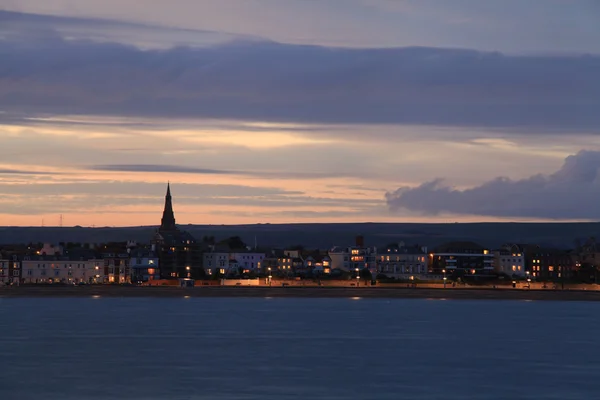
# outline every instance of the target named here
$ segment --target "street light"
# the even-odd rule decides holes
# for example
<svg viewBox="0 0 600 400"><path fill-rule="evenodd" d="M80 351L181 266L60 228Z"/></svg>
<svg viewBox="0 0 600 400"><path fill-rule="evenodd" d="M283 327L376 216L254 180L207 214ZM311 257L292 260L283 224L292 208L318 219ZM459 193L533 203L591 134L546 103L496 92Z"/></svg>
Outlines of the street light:
<svg viewBox="0 0 600 400"><path fill-rule="evenodd" d="M446 271L444 268L442 271L444 276L443 275L443 280L444 290L446 287L447 279L446 275Z"/></svg>
<svg viewBox="0 0 600 400"><path fill-rule="evenodd" d="M268 277L269 283L269 285L270 287L272 282L271 267L268 267L268 271L269 273Z"/></svg>
<svg viewBox="0 0 600 400"><path fill-rule="evenodd" d="M530 288L531 279L530 276L530 271L526 271L527 280L528 284L528 288Z"/></svg>
<svg viewBox="0 0 600 400"><path fill-rule="evenodd" d="M359 272L359 268L357 267L355 268L357 283L357 288L359 285L359 278L360 280Z"/></svg>

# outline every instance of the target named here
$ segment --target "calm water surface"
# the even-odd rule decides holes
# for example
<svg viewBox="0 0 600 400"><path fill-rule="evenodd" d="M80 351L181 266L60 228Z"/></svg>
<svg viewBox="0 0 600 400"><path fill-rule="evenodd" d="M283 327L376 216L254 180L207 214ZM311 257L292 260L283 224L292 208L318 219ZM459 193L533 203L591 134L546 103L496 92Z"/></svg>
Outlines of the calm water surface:
<svg viewBox="0 0 600 400"><path fill-rule="evenodd" d="M237 298L167 299L50 298L46 299L0 299L0 400L41 400L134 399L145 400L254 399L587 399L598 398L600 373L600 303L569 302L457 301L362 299L256 299Z"/></svg>

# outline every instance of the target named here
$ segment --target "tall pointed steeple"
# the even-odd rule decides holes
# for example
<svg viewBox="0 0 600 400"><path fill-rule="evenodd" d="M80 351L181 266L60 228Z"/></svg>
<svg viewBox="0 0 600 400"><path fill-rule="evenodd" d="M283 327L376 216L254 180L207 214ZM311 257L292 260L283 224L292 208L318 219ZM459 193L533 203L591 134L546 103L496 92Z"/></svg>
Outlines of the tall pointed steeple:
<svg viewBox="0 0 600 400"><path fill-rule="evenodd" d="M174 231L177 229L172 205L172 201L170 189L170 183L168 183L166 196L165 199L165 205L161 222L161 225L159 231Z"/></svg>

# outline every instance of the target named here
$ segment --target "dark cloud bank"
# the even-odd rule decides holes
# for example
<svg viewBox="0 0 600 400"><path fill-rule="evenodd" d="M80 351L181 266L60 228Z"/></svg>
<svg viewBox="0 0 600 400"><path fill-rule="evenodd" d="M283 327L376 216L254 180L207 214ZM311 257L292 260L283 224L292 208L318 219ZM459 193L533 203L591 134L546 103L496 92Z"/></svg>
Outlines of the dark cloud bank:
<svg viewBox="0 0 600 400"><path fill-rule="evenodd" d="M132 46L83 40L65 40L45 23L43 32L30 29L30 23L21 32L13 22L10 33L0 40L0 109L32 115L38 113L118 115L172 117L191 117L324 123L379 123L434 124L450 126L527 127L534 131L591 131L600 126L600 56L514 56L465 50L425 48L369 49L342 49L251 41L239 41L217 46L197 48L178 47L165 50L141 50ZM5 21L12 13L3 13Z"/></svg>
<svg viewBox="0 0 600 400"><path fill-rule="evenodd" d="M401 188L386 195L388 206L393 210L406 209L426 214L451 213L456 214L507 217L525 217L549 219L600 219L600 151L582 151L577 154L567 157L561 169L550 175L535 175L523 180L511 180L507 178L498 178L468 190L457 190L447 186L440 180L425 183L415 188Z"/></svg>

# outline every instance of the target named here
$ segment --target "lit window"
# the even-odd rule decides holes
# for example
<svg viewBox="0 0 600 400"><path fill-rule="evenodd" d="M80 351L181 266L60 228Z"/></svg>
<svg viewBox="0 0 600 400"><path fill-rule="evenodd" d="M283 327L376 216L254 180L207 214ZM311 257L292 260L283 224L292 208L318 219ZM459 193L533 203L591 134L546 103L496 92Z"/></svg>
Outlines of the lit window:
<svg viewBox="0 0 600 400"><path fill-rule="evenodd" d="M516 267L514 264L512 267L512 271L516 271Z"/></svg>

